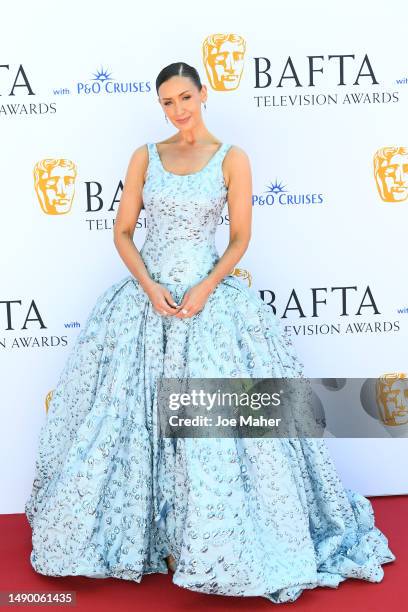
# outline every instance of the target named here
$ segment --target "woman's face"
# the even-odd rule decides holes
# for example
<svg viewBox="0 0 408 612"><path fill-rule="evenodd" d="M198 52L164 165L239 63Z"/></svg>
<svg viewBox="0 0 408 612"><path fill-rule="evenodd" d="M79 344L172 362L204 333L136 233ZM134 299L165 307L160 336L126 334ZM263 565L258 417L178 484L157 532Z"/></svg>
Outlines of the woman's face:
<svg viewBox="0 0 408 612"><path fill-rule="evenodd" d="M200 92L194 83L189 77L175 76L160 84L158 93L160 103L169 120L180 130L190 129L201 122L201 105L206 99L206 87L204 84Z"/></svg>

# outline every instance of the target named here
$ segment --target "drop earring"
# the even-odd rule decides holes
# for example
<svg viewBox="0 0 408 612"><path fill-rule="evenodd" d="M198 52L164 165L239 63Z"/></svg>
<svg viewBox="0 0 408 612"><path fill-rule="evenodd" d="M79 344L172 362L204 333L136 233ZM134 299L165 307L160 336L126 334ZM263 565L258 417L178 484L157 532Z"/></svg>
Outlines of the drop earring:
<svg viewBox="0 0 408 612"><path fill-rule="evenodd" d="M168 124L168 120L167 115L164 115L166 121Z"/></svg>
<svg viewBox="0 0 408 612"><path fill-rule="evenodd" d="M206 103L204 103L204 109L206 109Z"/></svg>

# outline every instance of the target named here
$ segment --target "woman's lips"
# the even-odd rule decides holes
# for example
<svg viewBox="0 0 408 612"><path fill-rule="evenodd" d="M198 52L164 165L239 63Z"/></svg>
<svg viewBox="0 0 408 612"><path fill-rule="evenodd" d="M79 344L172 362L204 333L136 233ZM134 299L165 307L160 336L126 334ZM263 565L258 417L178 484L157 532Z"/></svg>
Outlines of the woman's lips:
<svg viewBox="0 0 408 612"><path fill-rule="evenodd" d="M184 119L178 119L177 122L182 123L186 123L189 119L191 117L188 117Z"/></svg>

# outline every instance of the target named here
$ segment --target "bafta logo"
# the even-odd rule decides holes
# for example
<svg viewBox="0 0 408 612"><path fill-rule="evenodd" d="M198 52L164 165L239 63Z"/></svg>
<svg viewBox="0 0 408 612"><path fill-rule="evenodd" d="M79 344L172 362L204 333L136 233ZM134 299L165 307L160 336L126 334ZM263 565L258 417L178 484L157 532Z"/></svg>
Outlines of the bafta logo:
<svg viewBox="0 0 408 612"><path fill-rule="evenodd" d="M246 281L249 287L252 285L252 278L250 273L246 270L239 268L234 268L232 272L231 271L231 275L236 277L241 278Z"/></svg>
<svg viewBox="0 0 408 612"><path fill-rule="evenodd" d="M387 427L393 427L408 424L408 376L404 373L387 373L377 379L376 386L376 396L380 419Z"/></svg>
<svg viewBox="0 0 408 612"><path fill-rule="evenodd" d="M35 164L33 173L35 190L41 207L46 214L54 215L67 214L71 209L75 191L75 181L77 174L77 167L73 162L67 159L43 159Z"/></svg>
<svg viewBox="0 0 408 612"><path fill-rule="evenodd" d="M46 396L45 401L46 414L48 414L49 407L53 396L54 390L52 390L48 392Z"/></svg>
<svg viewBox="0 0 408 612"><path fill-rule="evenodd" d="M245 41L241 36L233 34L214 34L209 36L204 40L203 47L203 61L208 79L213 89L219 91L228 91L237 89L241 79L243 68L246 45Z"/></svg>
<svg viewBox="0 0 408 612"><path fill-rule="evenodd" d="M391 437L396 438L408 437L408 374L400 372L385 373L377 378L370 378L365 381L361 389L360 396L361 404L365 411L383 427Z"/></svg>
<svg viewBox="0 0 408 612"><path fill-rule="evenodd" d="M374 158L374 172L377 188L381 199L385 202L401 202L407 200L408 196L408 147L384 147L376 151Z"/></svg>

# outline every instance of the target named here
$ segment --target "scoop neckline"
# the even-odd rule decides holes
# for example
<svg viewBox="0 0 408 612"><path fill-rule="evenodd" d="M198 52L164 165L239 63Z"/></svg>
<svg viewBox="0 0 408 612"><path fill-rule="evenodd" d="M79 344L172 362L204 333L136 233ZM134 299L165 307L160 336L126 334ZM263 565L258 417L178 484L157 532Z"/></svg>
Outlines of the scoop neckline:
<svg viewBox="0 0 408 612"><path fill-rule="evenodd" d="M157 144L153 142L153 146L157 156L158 160L163 171L167 174L174 176L181 177L185 177L194 176L199 174L205 170L210 164L223 147L225 143L222 142L216 152L212 155L203 168L202 168L196 172L192 173L184 174L180 174L174 173L165 169L162 162L157 148Z"/></svg>

